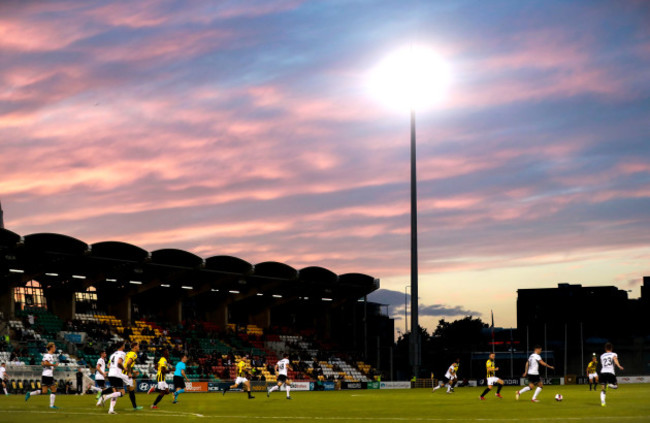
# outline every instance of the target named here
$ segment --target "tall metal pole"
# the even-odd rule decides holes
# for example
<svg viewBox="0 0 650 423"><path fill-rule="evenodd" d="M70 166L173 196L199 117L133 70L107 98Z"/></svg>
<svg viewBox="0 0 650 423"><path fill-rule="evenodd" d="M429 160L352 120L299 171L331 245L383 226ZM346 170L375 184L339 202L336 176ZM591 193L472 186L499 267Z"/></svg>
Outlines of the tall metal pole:
<svg viewBox="0 0 650 423"><path fill-rule="evenodd" d="M410 287L410 285L406 285L405 288L405 307L404 311L405 329L405 333L404 331L405 337L408 330L408 315L407 317L408 309L408 300L407 291Z"/></svg>
<svg viewBox="0 0 650 423"><path fill-rule="evenodd" d="M411 216L411 334L410 341L411 363L413 374L416 378L419 374L419 367L421 363L421 351L419 327L418 316L418 261L417 228L417 188L416 165L416 140L415 117L415 111L412 107L411 112Z"/></svg>
<svg viewBox="0 0 650 423"><path fill-rule="evenodd" d="M513 336L513 331L511 327L510 330L510 378L512 379L514 376L514 368L513 364L514 360L514 346L513 348L514 343Z"/></svg>
<svg viewBox="0 0 650 423"><path fill-rule="evenodd" d="M580 334L581 354L581 369L582 369L580 374L583 376L585 375L584 358L584 352L583 333L583 322L580 322Z"/></svg>
<svg viewBox="0 0 650 423"><path fill-rule="evenodd" d="M368 334L367 313L367 296L368 295L364 296L364 302L363 312L364 314L363 319L364 325L363 324L364 335L363 333L364 341L364 360L368 360Z"/></svg>
<svg viewBox="0 0 650 423"><path fill-rule="evenodd" d="M548 353L547 348L547 326L545 322L544 327L544 359L546 363L548 363L548 359L547 354ZM545 367L545 378L548 378L548 367Z"/></svg>
<svg viewBox="0 0 650 423"><path fill-rule="evenodd" d="M566 322L564 325L564 375L565 379L567 373L566 368L568 364L567 358L567 354L569 351L569 347L568 343L569 339L567 334L568 332L568 328Z"/></svg>

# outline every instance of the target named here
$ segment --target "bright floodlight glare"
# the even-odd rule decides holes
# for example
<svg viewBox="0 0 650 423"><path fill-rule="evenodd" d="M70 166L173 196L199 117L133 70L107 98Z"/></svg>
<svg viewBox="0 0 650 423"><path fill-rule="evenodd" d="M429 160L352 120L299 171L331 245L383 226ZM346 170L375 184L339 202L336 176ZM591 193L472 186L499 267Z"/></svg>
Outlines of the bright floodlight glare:
<svg viewBox="0 0 650 423"><path fill-rule="evenodd" d="M450 72L448 64L432 50L425 47L413 46L399 50L385 58L371 73L369 80L369 87L372 94L392 108L396 108L400 110L407 110L411 109L420 110L439 103L445 96L450 80Z"/></svg>

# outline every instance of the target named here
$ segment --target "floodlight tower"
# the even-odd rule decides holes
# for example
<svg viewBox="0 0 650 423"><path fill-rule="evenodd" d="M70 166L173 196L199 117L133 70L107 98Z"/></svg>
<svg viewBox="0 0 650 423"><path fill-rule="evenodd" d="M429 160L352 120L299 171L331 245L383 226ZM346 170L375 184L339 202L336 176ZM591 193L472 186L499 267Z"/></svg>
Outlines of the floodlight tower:
<svg viewBox="0 0 650 423"><path fill-rule="evenodd" d="M431 50L425 47L411 46L389 56L374 70L370 80L371 88L375 93L389 104L402 110L410 109L410 203L411 237L410 243L411 249L410 271L411 305L411 333L409 345L409 355L413 376L418 377L421 363L421 342L419 326L418 301L419 292L418 275L418 237L417 214L416 129L416 116L415 111L437 102L443 98L450 78L449 68L445 62Z"/></svg>

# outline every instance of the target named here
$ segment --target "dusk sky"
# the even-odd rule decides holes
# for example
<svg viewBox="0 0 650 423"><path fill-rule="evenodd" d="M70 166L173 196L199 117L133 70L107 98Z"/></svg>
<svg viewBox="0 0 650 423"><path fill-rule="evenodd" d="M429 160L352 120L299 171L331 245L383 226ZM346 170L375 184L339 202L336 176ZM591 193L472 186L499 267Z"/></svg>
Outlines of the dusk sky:
<svg viewBox="0 0 650 423"><path fill-rule="evenodd" d="M90 243L113 240L131 243L146 249L180 248L204 257L230 254L251 262L280 261L296 268L321 265L339 274L358 271L380 279L382 290L369 299L390 304L390 313L401 320L410 263L410 214L409 110L397 111L376 100L368 88L369 73L391 52L409 45L429 46L447 61L452 77L444 100L417 113L420 289L421 324L431 330L440 318L451 320L470 314L489 321L493 309L496 326L514 326L518 288L553 287L560 282L618 286L637 298L643 275L650 275L650 2L640 1L308 1L286 0L230 1L4 1L0 3L0 196L7 228L21 235L56 231Z"/></svg>

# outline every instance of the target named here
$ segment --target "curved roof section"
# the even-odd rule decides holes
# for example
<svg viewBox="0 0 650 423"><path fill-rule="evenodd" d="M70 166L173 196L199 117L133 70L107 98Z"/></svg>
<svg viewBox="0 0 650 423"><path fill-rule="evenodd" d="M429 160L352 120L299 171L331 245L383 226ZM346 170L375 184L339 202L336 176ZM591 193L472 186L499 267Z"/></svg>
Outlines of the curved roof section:
<svg viewBox="0 0 650 423"><path fill-rule="evenodd" d="M153 263L165 265L185 267L197 267L203 264L203 259L196 255L187 251L176 249L161 249L151 252L151 258Z"/></svg>
<svg viewBox="0 0 650 423"><path fill-rule="evenodd" d="M264 262L255 265L254 271L254 275L257 276L292 280L293 279L297 279L298 275L298 271L294 268L286 264L272 261Z"/></svg>
<svg viewBox="0 0 650 423"><path fill-rule="evenodd" d="M231 273L248 274L253 271L253 265L245 260L236 257L223 255L221 256L216 256L210 257L205 260L205 269Z"/></svg>
<svg viewBox="0 0 650 423"><path fill-rule="evenodd" d="M149 256L149 252L137 246L127 243L115 241L98 242L91 245L91 254L93 257L97 257L130 261L143 261Z"/></svg>
<svg viewBox="0 0 650 423"><path fill-rule="evenodd" d="M21 236L9 230L0 228L0 246L5 247L13 247L21 240Z"/></svg>
<svg viewBox="0 0 650 423"><path fill-rule="evenodd" d="M313 282L327 284L335 284L338 280L338 276L333 272L328 269L322 267L316 266L311 266L301 269L299 272L299 280L306 282Z"/></svg>
<svg viewBox="0 0 650 423"><path fill-rule="evenodd" d="M375 286L375 278L371 277L371 276L359 273L348 273L339 276L339 282L342 284L356 285L357 286L370 288Z"/></svg>
<svg viewBox="0 0 650 423"><path fill-rule="evenodd" d="M85 253L88 249L88 245L85 243L75 238L65 235L53 233L38 233L24 236L24 244L28 248L44 252L53 252L57 253L81 255Z"/></svg>

